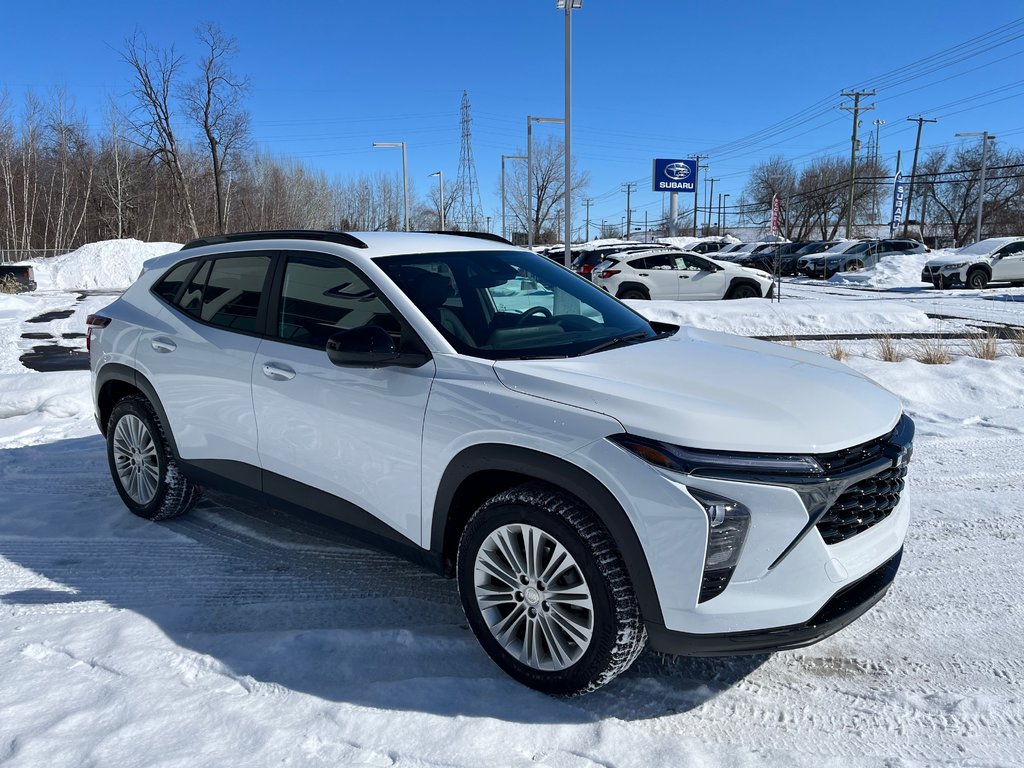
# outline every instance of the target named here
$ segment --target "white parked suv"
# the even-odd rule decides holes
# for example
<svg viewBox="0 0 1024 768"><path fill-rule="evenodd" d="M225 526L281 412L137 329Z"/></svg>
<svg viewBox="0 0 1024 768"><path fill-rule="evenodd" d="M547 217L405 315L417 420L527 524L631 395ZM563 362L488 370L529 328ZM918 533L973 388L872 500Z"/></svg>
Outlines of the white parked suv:
<svg viewBox="0 0 1024 768"><path fill-rule="evenodd" d="M315 512L457 580L468 623L491 658L513 678L549 694L570 695L593 690L629 667L645 644L672 654L737 654L803 646L830 635L861 615L885 594L898 569L908 522L905 482L914 427L895 396L846 367L821 355L741 337L649 322L619 301L551 261L490 236L284 231L210 237L148 262L135 285L89 321L93 394L115 488L131 512L156 521L180 515L195 504L204 486Z"/></svg>
<svg viewBox="0 0 1024 768"><path fill-rule="evenodd" d="M620 299L714 300L739 298L770 297L773 291L773 279L767 272L712 259L705 256L673 249L642 253L612 264L599 265L591 274L594 284Z"/></svg>
<svg viewBox="0 0 1024 768"><path fill-rule="evenodd" d="M959 249L952 255L937 257L928 261L922 272L921 279L941 289L952 287L956 285L974 289L983 289L991 281L1008 281L1015 285L1024 285L1024 237L1002 237L986 239Z"/></svg>

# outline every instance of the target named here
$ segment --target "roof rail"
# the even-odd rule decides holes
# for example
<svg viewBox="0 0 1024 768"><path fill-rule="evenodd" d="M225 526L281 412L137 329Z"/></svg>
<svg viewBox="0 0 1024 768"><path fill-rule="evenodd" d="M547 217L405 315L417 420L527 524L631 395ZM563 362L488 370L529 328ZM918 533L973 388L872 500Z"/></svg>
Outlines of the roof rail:
<svg viewBox="0 0 1024 768"><path fill-rule="evenodd" d="M357 248L368 248L367 244L353 235L343 232L320 230L296 230L275 230L231 233L222 235L216 235L194 239L186 243L181 250L196 248L204 246L258 240L288 239L315 240L335 243Z"/></svg>
<svg viewBox="0 0 1024 768"><path fill-rule="evenodd" d="M514 245L512 242L498 235L487 232L465 231L435 230L423 231L424 234L433 234L457 236L467 237L498 242L510 245Z"/></svg>

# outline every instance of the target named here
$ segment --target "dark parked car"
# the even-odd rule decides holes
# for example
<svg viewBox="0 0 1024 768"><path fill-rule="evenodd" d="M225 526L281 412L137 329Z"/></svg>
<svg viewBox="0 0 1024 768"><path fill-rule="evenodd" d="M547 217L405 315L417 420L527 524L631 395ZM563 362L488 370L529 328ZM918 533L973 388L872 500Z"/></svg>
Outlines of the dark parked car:
<svg viewBox="0 0 1024 768"><path fill-rule="evenodd" d="M891 256L931 252L929 248L917 241L900 239L886 239L882 240L843 241L816 256L802 256L798 263L798 269L809 277L822 277L826 279L839 272L854 272L873 267L883 258Z"/></svg>
<svg viewBox="0 0 1024 768"><path fill-rule="evenodd" d="M703 241L705 242L696 243L686 249L690 252L705 255L715 253L726 247L730 243L710 241Z"/></svg>
<svg viewBox="0 0 1024 768"><path fill-rule="evenodd" d="M34 276L34 271L32 267L27 265L13 265L9 266L0 266L0 292L8 293L34 291L37 286Z"/></svg>
<svg viewBox="0 0 1024 768"><path fill-rule="evenodd" d="M639 251L657 249L661 250L666 248L665 244L649 243L623 243L589 249L582 252L574 258L571 268L580 275L589 279L593 270L597 265L611 256Z"/></svg>
<svg viewBox="0 0 1024 768"><path fill-rule="evenodd" d="M750 254L736 261L738 265L762 270L774 274L778 271L779 274L788 276L797 274L796 269L796 263L799 257L797 253L810 243L805 241L801 242L784 243L764 249L756 253Z"/></svg>

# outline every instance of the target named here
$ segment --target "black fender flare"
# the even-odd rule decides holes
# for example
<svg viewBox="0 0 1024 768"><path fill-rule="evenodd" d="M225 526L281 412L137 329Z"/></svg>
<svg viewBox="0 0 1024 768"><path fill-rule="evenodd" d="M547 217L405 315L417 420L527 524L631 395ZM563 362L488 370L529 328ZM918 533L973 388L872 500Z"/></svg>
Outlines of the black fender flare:
<svg viewBox="0 0 1024 768"><path fill-rule="evenodd" d="M731 279L727 290L725 294L724 298L728 298L731 293L738 287L742 285L748 285L756 291L758 297L763 297L763 293L761 287L757 282L757 281L751 278L739 276Z"/></svg>
<svg viewBox="0 0 1024 768"><path fill-rule="evenodd" d="M966 272L966 277L968 281L972 272L980 270L985 273L988 281L992 281L992 266L986 263L982 262L980 263L972 264L968 265Z"/></svg>
<svg viewBox="0 0 1024 768"><path fill-rule="evenodd" d="M663 615L646 554L632 523L614 495L595 477L583 469L563 459L534 450L515 446L494 444L479 444L465 449L453 458L443 473L434 501L431 534L431 552L443 562L454 562L460 532L474 509L458 509L457 498L464 483L478 473L501 473L507 478L506 487L539 480L575 496L595 513L613 537L626 565L644 621L663 623ZM483 499L489 498L505 488L496 488Z"/></svg>
<svg viewBox="0 0 1024 768"><path fill-rule="evenodd" d="M642 292L650 301L650 293L647 287L641 283L633 282L622 282L619 286L616 292L616 298L620 298L623 293L629 290L636 290Z"/></svg>
<svg viewBox="0 0 1024 768"><path fill-rule="evenodd" d="M114 402L105 402L104 394L111 383L118 382L129 385L140 392L150 401L164 426L164 435L176 460L181 460L166 413L153 385L145 376L129 366L118 363L108 363L100 368L95 375L95 388L98 408L97 421L101 432L105 437L109 414Z"/></svg>

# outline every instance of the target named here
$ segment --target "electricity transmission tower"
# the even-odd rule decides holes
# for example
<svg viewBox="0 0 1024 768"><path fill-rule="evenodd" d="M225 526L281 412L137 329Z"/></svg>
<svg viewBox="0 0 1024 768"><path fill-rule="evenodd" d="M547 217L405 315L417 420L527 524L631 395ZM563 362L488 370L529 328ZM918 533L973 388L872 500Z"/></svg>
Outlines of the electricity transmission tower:
<svg viewBox="0 0 1024 768"><path fill-rule="evenodd" d="M454 210L451 219L459 229L466 231L478 231L482 229L483 219L481 198L473 155L471 135L471 113L468 92L464 91L461 104L461 140L460 161L456 184L456 199L453 206Z"/></svg>

